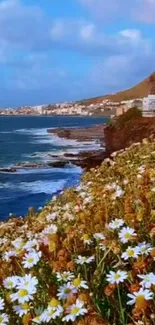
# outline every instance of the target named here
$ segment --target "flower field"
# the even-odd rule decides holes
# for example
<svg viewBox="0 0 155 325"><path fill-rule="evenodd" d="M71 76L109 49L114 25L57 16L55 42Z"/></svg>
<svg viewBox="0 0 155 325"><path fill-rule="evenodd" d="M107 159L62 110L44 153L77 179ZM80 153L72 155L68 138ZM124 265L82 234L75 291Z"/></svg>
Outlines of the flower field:
<svg viewBox="0 0 155 325"><path fill-rule="evenodd" d="M6 222L0 223L0 325L40 324L111 325L155 325L155 140L146 138L142 143L138 143L123 151L113 153L111 158L104 161L101 166L86 173L78 186L65 191L58 197L54 199L37 214L31 207L28 215L23 218L12 217Z"/></svg>

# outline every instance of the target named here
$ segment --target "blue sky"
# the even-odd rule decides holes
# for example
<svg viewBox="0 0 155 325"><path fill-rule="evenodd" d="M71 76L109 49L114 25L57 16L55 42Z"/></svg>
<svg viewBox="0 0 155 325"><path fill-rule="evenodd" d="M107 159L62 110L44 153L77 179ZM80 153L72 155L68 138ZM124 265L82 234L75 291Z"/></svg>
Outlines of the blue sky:
<svg viewBox="0 0 155 325"><path fill-rule="evenodd" d="M155 0L70 0L0 0L0 87L1 91L0 102L0 107L10 107L22 105L33 105L93 97L107 93L112 93L129 87L135 84L155 70Z"/></svg>

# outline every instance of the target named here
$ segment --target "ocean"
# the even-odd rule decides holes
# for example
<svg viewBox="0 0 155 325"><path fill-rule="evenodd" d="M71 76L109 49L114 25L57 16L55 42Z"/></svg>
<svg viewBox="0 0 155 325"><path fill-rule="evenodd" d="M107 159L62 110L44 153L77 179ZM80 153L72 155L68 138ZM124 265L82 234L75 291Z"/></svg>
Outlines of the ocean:
<svg viewBox="0 0 155 325"><path fill-rule="evenodd" d="M60 154L63 152L68 152L75 153L81 150L90 150L96 148L96 144L80 143L73 140L61 139L56 136L47 133L47 128L68 127L88 127L96 124L105 123L107 119L99 117L79 117L57 116L53 117L33 116L4 117L0 116L0 168L9 168L19 162L32 162L36 161L41 163L51 161L48 154ZM28 170L22 169L14 173L5 172L5 173L0 172L0 220L4 220L7 219L10 213L17 216L23 216L28 212L28 208L32 206L37 210L44 205L51 199L53 195L57 194L65 188L77 184L82 173L82 169L73 165L68 165L63 168L53 168L31 169Z"/></svg>

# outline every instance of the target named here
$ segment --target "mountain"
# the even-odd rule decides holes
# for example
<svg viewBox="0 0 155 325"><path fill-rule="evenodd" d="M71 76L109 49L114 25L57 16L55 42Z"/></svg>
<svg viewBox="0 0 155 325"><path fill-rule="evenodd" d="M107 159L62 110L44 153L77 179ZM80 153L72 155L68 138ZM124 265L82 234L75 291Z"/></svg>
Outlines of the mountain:
<svg viewBox="0 0 155 325"><path fill-rule="evenodd" d="M151 75L135 86L126 90L114 94L102 96L85 100L83 102L88 105L92 103L99 103L106 99L108 99L111 101L118 102L132 99L145 97L149 95L150 94L155 94L155 73L154 71Z"/></svg>

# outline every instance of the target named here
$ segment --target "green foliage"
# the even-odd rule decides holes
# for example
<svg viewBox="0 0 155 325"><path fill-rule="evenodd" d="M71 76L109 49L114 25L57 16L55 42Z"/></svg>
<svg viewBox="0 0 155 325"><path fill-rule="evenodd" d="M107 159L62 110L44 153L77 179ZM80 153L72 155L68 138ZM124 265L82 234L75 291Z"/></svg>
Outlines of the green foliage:
<svg viewBox="0 0 155 325"><path fill-rule="evenodd" d="M125 126L129 121L134 120L135 120L142 117L142 111L140 110L135 106L135 107L129 109L128 111L121 115L117 117L110 121L109 126L114 128L115 129L121 128L125 127Z"/></svg>

